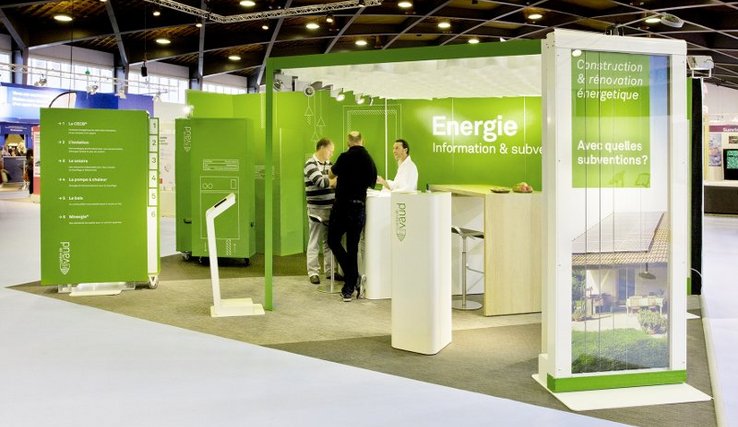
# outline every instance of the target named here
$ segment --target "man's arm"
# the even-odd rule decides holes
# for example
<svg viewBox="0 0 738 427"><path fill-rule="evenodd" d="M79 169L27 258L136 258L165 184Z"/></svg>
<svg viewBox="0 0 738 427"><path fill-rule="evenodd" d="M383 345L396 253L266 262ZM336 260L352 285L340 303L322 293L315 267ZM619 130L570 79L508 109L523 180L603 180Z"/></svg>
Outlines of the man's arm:
<svg viewBox="0 0 738 427"><path fill-rule="evenodd" d="M311 183L315 186L321 188L328 188L330 185L329 179L323 175L316 162L312 161L308 161L305 165L304 170L304 175L307 181Z"/></svg>

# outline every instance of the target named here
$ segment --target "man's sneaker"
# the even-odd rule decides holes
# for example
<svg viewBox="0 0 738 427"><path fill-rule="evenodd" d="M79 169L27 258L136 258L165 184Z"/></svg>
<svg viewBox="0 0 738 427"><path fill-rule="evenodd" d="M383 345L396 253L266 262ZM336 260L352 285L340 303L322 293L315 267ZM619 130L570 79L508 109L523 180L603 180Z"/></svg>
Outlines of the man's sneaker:
<svg viewBox="0 0 738 427"><path fill-rule="evenodd" d="M362 275L359 279L358 281L357 288L357 299L363 299L365 298L366 286L366 275Z"/></svg>
<svg viewBox="0 0 738 427"><path fill-rule="evenodd" d="M343 294L342 292L342 296L343 302L351 302L352 300L352 294Z"/></svg>
<svg viewBox="0 0 738 427"><path fill-rule="evenodd" d="M311 284L316 284L314 285L320 284L320 279L318 275L316 274L312 275L310 275L309 280Z"/></svg>
<svg viewBox="0 0 738 427"><path fill-rule="evenodd" d="M339 273L338 274L337 272L333 274L333 277L334 281L344 281L344 277ZM327 273L326 278L330 280L331 276L332 275L328 274Z"/></svg>

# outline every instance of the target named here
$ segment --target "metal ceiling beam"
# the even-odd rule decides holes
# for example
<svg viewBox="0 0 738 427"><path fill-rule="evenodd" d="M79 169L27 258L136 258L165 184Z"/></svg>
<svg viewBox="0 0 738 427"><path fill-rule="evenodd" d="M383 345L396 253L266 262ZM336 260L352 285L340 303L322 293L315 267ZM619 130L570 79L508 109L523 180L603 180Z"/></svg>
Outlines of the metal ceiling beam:
<svg viewBox="0 0 738 427"><path fill-rule="evenodd" d="M337 42L343 35L363 11L363 8L356 11L331 41L326 49L324 53L330 53L330 52Z"/></svg>
<svg viewBox="0 0 738 427"><path fill-rule="evenodd" d="M266 63L271 53L273 47L278 35L284 20L284 18L279 18L276 24L270 40L265 50L265 53L260 67L257 76L256 82L257 86L261 85L266 67ZM287 9L291 7L292 0L287 0L284 7Z"/></svg>
<svg viewBox="0 0 738 427"><path fill-rule="evenodd" d="M107 1L105 4L106 9L110 22L112 28L115 36L119 52L120 57L121 65L126 68L128 67L128 58L120 31L115 13L113 9L112 2Z"/></svg>
<svg viewBox="0 0 738 427"><path fill-rule="evenodd" d="M197 84L201 89L203 84L204 68L204 56L205 34L206 29L205 22L205 18L201 17L201 27L199 28L198 53L197 69L196 74ZM207 6L206 4L206 0L201 0L201 6L203 9Z"/></svg>
<svg viewBox="0 0 738 427"><path fill-rule="evenodd" d="M272 19L313 14L322 14L340 10L381 5L382 0L348 0L330 3L292 7L285 5L283 9L248 13L226 16L214 13L204 8L196 8L174 0L145 0L146 2L156 4L218 23L225 24L268 19Z"/></svg>
<svg viewBox="0 0 738 427"><path fill-rule="evenodd" d="M0 8L0 20L7 30L16 44L19 49L25 50L28 48L28 44L18 32L9 17Z"/></svg>
<svg viewBox="0 0 738 427"><path fill-rule="evenodd" d="M384 50L386 49L402 36L408 32L418 24L429 17L433 15L437 12L445 7L453 1L451 0L446 0L424 15L417 19L412 23L406 27L398 34L386 42L382 48Z"/></svg>

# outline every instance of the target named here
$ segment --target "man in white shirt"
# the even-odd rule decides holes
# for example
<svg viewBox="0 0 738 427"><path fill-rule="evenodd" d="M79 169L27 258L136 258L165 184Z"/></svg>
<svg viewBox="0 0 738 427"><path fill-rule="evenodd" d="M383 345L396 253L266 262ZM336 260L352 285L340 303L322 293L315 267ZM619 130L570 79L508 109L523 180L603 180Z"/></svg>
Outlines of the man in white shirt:
<svg viewBox="0 0 738 427"><path fill-rule="evenodd" d="M377 182L382 184L383 188L393 191L417 191L418 171L416 166L410 157L410 151L409 144L403 139L397 139L393 146L393 153L394 157L398 163L398 169L394 180L386 180L380 176L377 177Z"/></svg>

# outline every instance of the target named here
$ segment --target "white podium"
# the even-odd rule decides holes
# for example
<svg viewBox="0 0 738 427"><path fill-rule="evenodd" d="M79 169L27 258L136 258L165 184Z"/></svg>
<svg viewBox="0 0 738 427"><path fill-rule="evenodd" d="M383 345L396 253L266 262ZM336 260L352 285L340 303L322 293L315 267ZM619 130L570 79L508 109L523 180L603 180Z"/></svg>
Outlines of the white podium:
<svg viewBox="0 0 738 427"><path fill-rule="evenodd" d="M252 315L263 315L265 314L262 304L254 304L251 298L235 298L225 299L221 298L216 239L215 228L214 222L216 217L232 206L236 204L236 197L234 193L230 193L206 211L206 227L208 242L208 247L211 275L211 281L214 303L211 307L211 317L245 316Z"/></svg>
<svg viewBox="0 0 738 427"><path fill-rule="evenodd" d="M391 193L387 191L371 191L367 193L366 212L366 221L364 233L365 245L364 257L365 261L366 291L365 295L367 299L386 299L391 297L391 281L392 277L390 268L391 262L391 232L390 207Z"/></svg>
<svg viewBox="0 0 738 427"><path fill-rule="evenodd" d="M436 354L452 341L451 278L451 193L391 193L391 222L392 324L392 347L423 354Z"/></svg>

